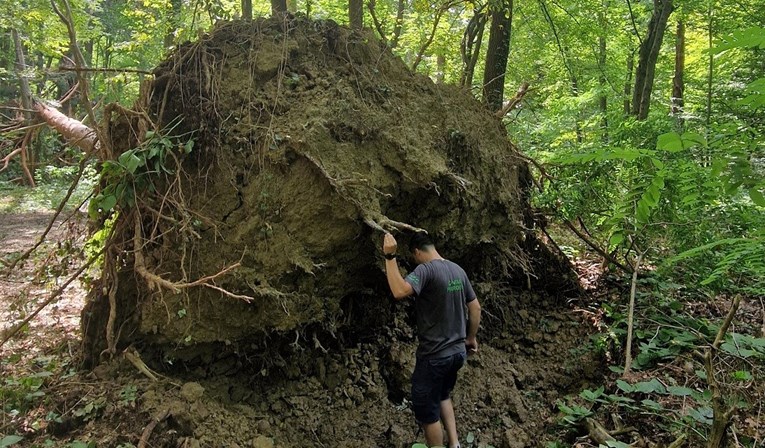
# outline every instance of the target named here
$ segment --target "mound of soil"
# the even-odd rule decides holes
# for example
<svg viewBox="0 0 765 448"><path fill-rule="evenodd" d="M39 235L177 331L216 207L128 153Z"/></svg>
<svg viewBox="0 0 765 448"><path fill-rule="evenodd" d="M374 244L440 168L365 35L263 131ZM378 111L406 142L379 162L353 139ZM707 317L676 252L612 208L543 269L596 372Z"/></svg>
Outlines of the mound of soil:
<svg viewBox="0 0 765 448"><path fill-rule="evenodd" d="M364 32L352 32L332 22L290 17L224 23L197 42L184 45L155 70L155 77L136 108L154 123L121 120L110 125L112 146L118 152L147 141L146 128L193 138L196 146L188 156L179 155L175 174L157 182L159 191L142 193L134 210L121 212L114 227L126 220L128 232L116 232L113 242L124 249L118 276L106 275L85 315L93 354L101 352L108 300L106 292L119 281L115 329L154 344L232 343L276 331L282 333L315 325L334 335L342 327L373 334L393 321L380 250L383 231L399 232L403 241L414 226L430 231L443 255L463 265L475 282L501 281L557 291L574 289L571 269L537 241L526 193L529 182L528 168L507 138L504 127L468 92L454 86L434 84L429 78L411 73L385 46ZM188 282L212 275L238 262L239 268L209 282L213 287L151 290L152 282L135 273L130 257L138 251L149 271L175 282ZM249 304L220 292L221 288L233 294L255 298ZM141 224L135 234L132 220Z"/></svg>

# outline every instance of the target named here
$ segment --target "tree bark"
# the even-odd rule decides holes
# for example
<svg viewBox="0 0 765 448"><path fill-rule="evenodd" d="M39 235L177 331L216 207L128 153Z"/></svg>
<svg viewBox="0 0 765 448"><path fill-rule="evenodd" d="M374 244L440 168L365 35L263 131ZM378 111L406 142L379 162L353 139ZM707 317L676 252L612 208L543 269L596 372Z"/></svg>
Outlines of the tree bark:
<svg viewBox="0 0 765 448"><path fill-rule="evenodd" d="M632 113L639 120L645 120L648 115L655 74L656 65L668 19L673 9L673 0L653 0L654 8L648 27L648 35L640 46L638 66L635 78L635 85L632 106Z"/></svg>
<svg viewBox="0 0 765 448"><path fill-rule="evenodd" d="M626 63L626 78L624 88L624 115L631 115L631 102L632 78L634 70L634 49L628 53Z"/></svg>
<svg viewBox="0 0 765 448"><path fill-rule="evenodd" d="M603 1L603 12L599 14L599 20L601 27L601 31L598 40L598 44L599 52L598 56L599 76L598 80L600 92L598 99L599 110L601 117L600 123L602 142L608 142L608 128L607 105L608 101L606 93L608 89L606 74L606 68L607 44L606 42L607 26L606 16L608 8L608 1Z"/></svg>
<svg viewBox="0 0 765 448"><path fill-rule="evenodd" d="M492 112L502 109L503 101L505 76L510 47L512 21L513 13L513 0L503 0L500 6L490 11L491 17L491 22L488 46L486 56L483 83L483 101Z"/></svg>
<svg viewBox="0 0 765 448"><path fill-rule="evenodd" d="M682 127L683 119L681 115L683 111L684 103L684 78L685 56L685 26L683 20L678 20L676 35L675 58L675 63L671 102L671 113L678 120L678 124Z"/></svg>
<svg viewBox="0 0 765 448"><path fill-rule="evenodd" d="M253 12L252 0L241 0L242 17L243 19L248 21L252 20Z"/></svg>
<svg viewBox="0 0 765 448"><path fill-rule="evenodd" d="M286 0L271 0L271 3L272 15L283 14L287 12L288 11L287 7L287 3Z"/></svg>
<svg viewBox="0 0 765 448"><path fill-rule="evenodd" d="M24 72L26 71L26 65L25 56L22 43L17 31L14 27L11 32L14 43L16 58L16 72L19 79L22 104L23 108L27 111L24 112L25 119L29 120L32 114L28 111L32 109L32 96L29 82Z"/></svg>
<svg viewBox="0 0 765 448"><path fill-rule="evenodd" d="M358 30L362 29L363 25L363 0L348 0L348 4L349 20L351 29Z"/></svg>
<svg viewBox="0 0 765 448"><path fill-rule="evenodd" d="M406 3L406 0L398 0L397 9L397 13L393 31L393 35L390 41L390 48L395 48L398 44L399 39L402 31L403 21Z"/></svg>
<svg viewBox="0 0 765 448"><path fill-rule="evenodd" d="M443 84L445 79L446 59L444 54L439 53L437 56L437 60L436 83L438 84Z"/></svg>
<svg viewBox="0 0 765 448"><path fill-rule="evenodd" d="M472 86L474 73L479 57L486 22L488 18L482 8L475 11L474 15L469 22L464 33L461 43L461 54L463 62L463 68L460 80L460 85L465 86Z"/></svg>
<svg viewBox="0 0 765 448"><path fill-rule="evenodd" d="M67 140L69 144L76 146L88 153L92 153L99 148L96 132L78 120L68 117L57 110L38 102L34 104L34 108L45 122L56 130Z"/></svg>

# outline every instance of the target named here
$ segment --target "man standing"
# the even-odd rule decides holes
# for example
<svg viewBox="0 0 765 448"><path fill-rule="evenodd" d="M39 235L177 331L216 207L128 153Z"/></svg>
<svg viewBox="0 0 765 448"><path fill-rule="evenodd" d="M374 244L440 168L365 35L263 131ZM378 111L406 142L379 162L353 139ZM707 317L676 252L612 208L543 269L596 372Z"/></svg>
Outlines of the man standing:
<svg viewBox="0 0 765 448"><path fill-rule="evenodd" d="M466 359L466 352L475 353L479 349L476 337L480 321L481 308L465 272L460 266L440 256L428 234L424 232L417 232L411 238L409 248L418 266L404 279L401 274L395 256L397 245L395 238L389 233L385 235L383 245L388 283L395 299L400 300L414 295L419 340L415 370L412 376L412 401L415 418L424 429L427 444L431 447L443 446L442 422L451 448L459 447L453 404L450 396L456 382L458 370L462 367Z"/></svg>

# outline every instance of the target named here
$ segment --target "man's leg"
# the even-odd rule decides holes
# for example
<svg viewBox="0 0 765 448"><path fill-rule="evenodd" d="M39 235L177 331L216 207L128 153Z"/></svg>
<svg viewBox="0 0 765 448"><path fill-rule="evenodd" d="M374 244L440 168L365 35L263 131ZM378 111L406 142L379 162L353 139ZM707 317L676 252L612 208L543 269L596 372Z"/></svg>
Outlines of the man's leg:
<svg viewBox="0 0 765 448"><path fill-rule="evenodd" d="M458 446L458 437L456 427L456 422L452 399L447 399L440 402L441 419L445 428L447 435L449 447L454 448Z"/></svg>
<svg viewBox="0 0 765 448"><path fill-rule="evenodd" d="M423 427L427 444L430 447L443 447L443 432L440 421L436 421L436 422L428 424L423 424Z"/></svg>

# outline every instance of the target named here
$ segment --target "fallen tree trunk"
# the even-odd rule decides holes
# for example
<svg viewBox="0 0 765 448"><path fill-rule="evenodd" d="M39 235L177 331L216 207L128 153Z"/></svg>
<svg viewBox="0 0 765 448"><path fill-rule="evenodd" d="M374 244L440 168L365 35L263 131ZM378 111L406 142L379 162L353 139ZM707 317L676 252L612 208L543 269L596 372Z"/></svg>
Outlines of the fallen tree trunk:
<svg viewBox="0 0 765 448"><path fill-rule="evenodd" d="M57 131L66 139L69 144L76 146L87 153L92 153L100 150L100 144L95 130L87 126L78 120L67 116L55 109L40 102L35 102L34 108L46 123Z"/></svg>

